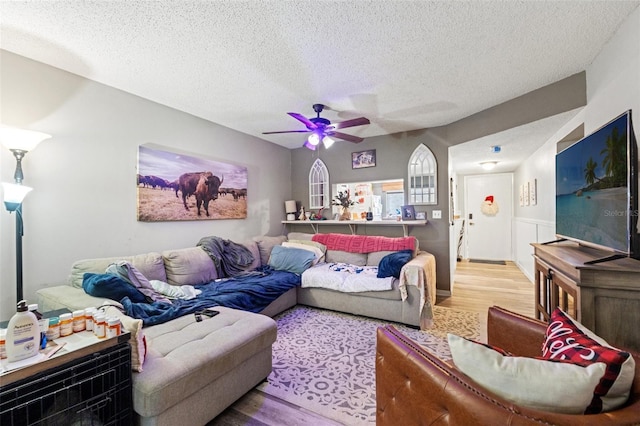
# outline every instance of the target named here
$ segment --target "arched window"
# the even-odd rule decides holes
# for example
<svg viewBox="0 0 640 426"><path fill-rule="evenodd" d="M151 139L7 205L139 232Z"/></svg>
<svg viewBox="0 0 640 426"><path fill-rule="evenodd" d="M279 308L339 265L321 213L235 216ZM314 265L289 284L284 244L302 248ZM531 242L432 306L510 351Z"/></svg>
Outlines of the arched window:
<svg viewBox="0 0 640 426"><path fill-rule="evenodd" d="M421 143L414 151L410 157L408 169L409 189L409 204L437 204L437 163L435 157L430 149Z"/></svg>
<svg viewBox="0 0 640 426"><path fill-rule="evenodd" d="M316 159L311 168L309 175L309 209L318 209L329 206L329 175L328 170L323 161L319 159Z"/></svg>

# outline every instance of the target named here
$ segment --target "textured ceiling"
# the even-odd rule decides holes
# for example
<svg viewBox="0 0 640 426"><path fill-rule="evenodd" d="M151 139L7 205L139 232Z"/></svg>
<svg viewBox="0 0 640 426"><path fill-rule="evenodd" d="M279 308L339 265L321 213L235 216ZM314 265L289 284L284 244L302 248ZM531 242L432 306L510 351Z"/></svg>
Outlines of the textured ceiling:
<svg viewBox="0 0 640 426"><path fill-rule="evenodd" d="M371 125L345 129L345 133L368 137L445 125L586 69L623 21L639 5L639 1L273 1L258 0L242 1L221 0L217 1L0 1L1 48L54 66L289 148L300 148L303 137L299 134L261 135L266 131L305 129L302 124L285 114L290 111L313 117L312 103L323 103L331 108L321 115L335 122L359 116L370 118Z"/></svg>

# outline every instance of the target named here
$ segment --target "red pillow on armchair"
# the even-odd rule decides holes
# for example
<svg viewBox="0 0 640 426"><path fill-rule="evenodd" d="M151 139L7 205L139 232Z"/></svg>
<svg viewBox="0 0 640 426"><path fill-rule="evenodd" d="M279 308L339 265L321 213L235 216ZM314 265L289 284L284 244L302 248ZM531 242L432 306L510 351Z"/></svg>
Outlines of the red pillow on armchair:
<svg viewBox="0 0 640 426"><path fill-rule="evenodd" d="M552 313L546 333L546 338L542 346L543 358L553 360L566 360L585 367L597 362L606 364L605 374L595 388L593 399L585 413L590 414L612 410L624 404L628 399L635 372L635 361L629 353L613 347L569 316L559 308Z"/></svg>

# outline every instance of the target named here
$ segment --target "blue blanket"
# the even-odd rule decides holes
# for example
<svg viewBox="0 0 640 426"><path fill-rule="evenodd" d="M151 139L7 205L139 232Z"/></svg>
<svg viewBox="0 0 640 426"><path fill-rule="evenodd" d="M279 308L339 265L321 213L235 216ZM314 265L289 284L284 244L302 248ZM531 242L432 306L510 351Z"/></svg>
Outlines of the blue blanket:
<svg viewBox="0 0 640 426"><path fill-rule="evenodd" d="M300 285L301 281L300 275L285 271L275 270L267 265L254 271L231 278L215 281L195 287L203 292L194 299L188 300L177 299L169 303L160 302L146 303L134 303L126 296L120 301L124 308L127 315L136 318L142 319L144 327L159 324L181 316L191 314L210 307L221 306L253 312L260 312L273 301L290 289Z"/></svg>

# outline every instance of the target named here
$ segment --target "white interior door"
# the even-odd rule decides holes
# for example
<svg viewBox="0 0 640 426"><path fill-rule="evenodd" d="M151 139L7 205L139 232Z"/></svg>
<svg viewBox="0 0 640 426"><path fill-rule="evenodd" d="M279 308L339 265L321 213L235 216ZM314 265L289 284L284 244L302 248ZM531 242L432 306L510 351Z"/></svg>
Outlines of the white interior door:
<svg viewBox="0 0 640 426"><path fill-rule="evenodd" d="M466 257L470 259L495 260L512 260L512 225L513 203L513 175L505 173L470 176L465 176L465 207L466 229ZM493 206L482 206L489 196L493 196Z"/></svg>

